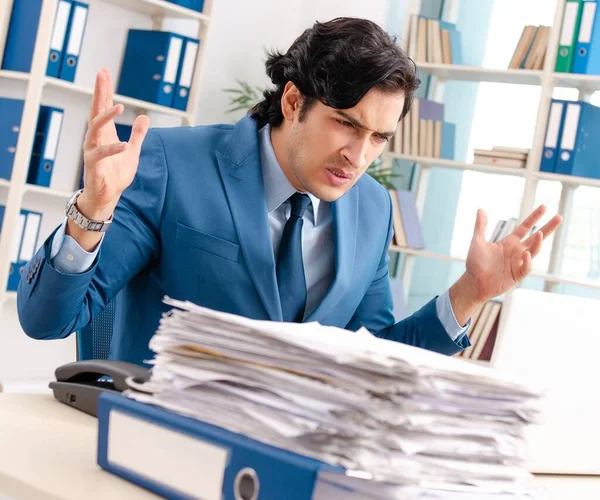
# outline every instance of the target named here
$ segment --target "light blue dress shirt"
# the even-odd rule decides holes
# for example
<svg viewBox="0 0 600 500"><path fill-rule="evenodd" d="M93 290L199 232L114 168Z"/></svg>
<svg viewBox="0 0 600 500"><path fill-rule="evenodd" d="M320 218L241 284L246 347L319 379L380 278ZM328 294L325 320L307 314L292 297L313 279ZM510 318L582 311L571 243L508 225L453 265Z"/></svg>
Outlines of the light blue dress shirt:
<svg viewBox="0 0 600 500"><path fill-rule="evenodd" d="M311 203L304 215L304 223L302 231L302 249L307 291L306 315L313 311L325 295L335 276L335 268L333 242L333 221L330 203L322 201L310 194ZM286 177L279 164L272 145L268 124L260 130L261 158L269 225L275 258L277 259L280 242L285 224L290 214L291 207L289 199L296 191ZM51 249L51 259L54 266L58 271L69 274L83 273L91 268L101 245L102 239L94 251L88 253L70 236L65 234L66 217L53 238ZM447 333L454 340L468 329L470 322L463 328L458 324L450 303L449 290L447 290L436 299L437 314Z"/></svg>

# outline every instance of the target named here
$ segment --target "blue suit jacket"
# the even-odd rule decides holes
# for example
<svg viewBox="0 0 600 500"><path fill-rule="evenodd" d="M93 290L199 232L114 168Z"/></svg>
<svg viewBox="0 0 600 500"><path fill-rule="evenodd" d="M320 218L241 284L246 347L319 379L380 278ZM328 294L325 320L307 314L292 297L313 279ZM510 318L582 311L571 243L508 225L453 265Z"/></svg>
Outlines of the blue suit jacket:
<svg viewBox="0 0 600 500"><path fill-rule="evenodd" d="M150 130L143 145L138 172L131 186L124 192L115 212L113 226L106 234L93 268L82 274L62 274L50 263L50 237L27 265L18 289L18 310L22 327L29 336L39 339L62 338L83 327L119 292L110 358L140 363L152 356L147 344L157 328L161 314L169 308L161 302L164 296L192 301L203 306L258 319L282 320L264 193L257 126L254 120L245 117L235 125L200 126ZM336 271L333 283L320 305L305 319L352 330L364 326L378 336L449 354L455 353L470 345L465 334L452 342L438 318L434 299L413 315L394 325L388 270L388 248L392 235L392 207L389 193L368 175L364 175L349 192L332 204Z"/></svg>

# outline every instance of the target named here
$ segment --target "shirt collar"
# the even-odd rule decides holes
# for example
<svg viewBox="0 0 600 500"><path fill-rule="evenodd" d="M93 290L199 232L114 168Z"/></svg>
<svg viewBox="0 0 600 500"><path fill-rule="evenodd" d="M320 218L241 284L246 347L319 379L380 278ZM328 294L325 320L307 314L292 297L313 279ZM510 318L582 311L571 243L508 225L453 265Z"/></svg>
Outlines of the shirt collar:
<svg viewBox="0 0 600 500"><path fill-rule="evenodd" d="M297 191L289 181L281 168L272 145L271 136L271 128L268 124L259 130L260 148L265 195L268 212L272 212L278 208L286 201ZM309 192L308 195L311 201L313 217L313 225L316 225L318 218L318 212L321 201Z"/></svg>

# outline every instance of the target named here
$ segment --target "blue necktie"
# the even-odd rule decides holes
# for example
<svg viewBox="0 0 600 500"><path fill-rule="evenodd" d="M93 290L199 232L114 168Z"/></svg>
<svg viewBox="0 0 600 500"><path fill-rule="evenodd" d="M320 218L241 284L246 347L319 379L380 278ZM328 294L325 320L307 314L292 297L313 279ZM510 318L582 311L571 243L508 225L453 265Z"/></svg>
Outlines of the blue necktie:
<svg viewBox="0 0 600 500"><path fill-rule="evenodd" d="M290 197L291 205L291 214L285 226L280 244L276 268L277 279L284 321L293 322L302 322L305 310L307 293L302 254L302 237L303 215L310 202L308 195L297 192Z"/></svg>

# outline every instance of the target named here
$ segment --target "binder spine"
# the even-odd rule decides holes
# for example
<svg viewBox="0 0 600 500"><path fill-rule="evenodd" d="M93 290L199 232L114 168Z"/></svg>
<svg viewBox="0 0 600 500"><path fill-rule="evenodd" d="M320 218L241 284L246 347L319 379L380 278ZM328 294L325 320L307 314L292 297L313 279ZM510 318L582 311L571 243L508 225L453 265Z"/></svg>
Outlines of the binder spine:
<svg viewBox="0 0 600 500"><path fill-rule="evenodd" d="M579 121L582 103L577 102L575 103L568 103L567 106L562 133L559 155L557 159L556 169L556 173L566 175L571 175L575 153L575 149L578 133Z"/></svg>
<svg viewBox="0 0 600 500"><path fill-rule="evenodd" d="M189 98L189 94L192 83L199 45L199 41L197 40L189 38L185 40L184 48L181 59L181 66L178 77L178 82L174 98L173 107L177 109L185 111L187 109L187 105Z"/></svg>
<svg viewBox="0 0 600 500"><path fill-rule="evenodd" d="M561 101L553 100L551 104L550 109L546 132L544 147L541 160L540 172L554 173L556 169L558 143L561 136L561 131L564 120L565 103Z"/></svg>
<svg viewBox="0 0 600 500"><path fill-rule="evenodd" d="M18 139L20 131L20 127L24 106L24 102L21 100L4 98L0 97L0 178L10 180L12 172Z"/></svg>
<svg viewBox="0 0 600 500"><path fill-rule="evenodd" d="M148 404L138 402L118 394L103 393L98 400L98 464L106 470L168 498L202 498L206 500L236 500L240 498L273 498L291 500L311 499L319 471L324 470L343 473L343 469L285 450L271 446L219 427ZM136 453L129 454L127 448L131 442L140 443ZM161 466L152 470L158 460L170 467L165 471ZM167 449L172 451L171 459L164 460ZM142 462L141 456L155 457ZM246 494L239 493L243 487ZM215 467L208 471L209 464Z"/></svg>
<svg viewBox="0 0 600 500"><path fill-rule="evenodd" d="M88 6L80 2L74 1L72 6L70 19L68 29L68 35L63 48L63 59L60 72L60 78L67 81L73 82L75 78L78 62L86 26L88 13Z"/></svg>
<svg viewBox="0 0 600 500"><path fill-rule="evenodd" d="M14 0L6 42L2 65L2 69L14 71L26 72L30 72L33 56L33 54L42 5L42 0Z"/></svg>
<svg viewBox="0 0 600 500"><path fill-rule="evenodd" d="M582 10L582 4L581 0L566 0L565 8L556 62L555 72L569 73L572 67L574 54L574 48L577 40Z"/></svg>
<svg viewBox="0 0 600 500"><path fill-rule="evenodd" d="M59 77L62 60L63 48L66 36L72 4L71 0L60 0L58 4L55 19L50 45L50 49L46 74L51 77L57 78Z"/></svg>
<svg viewBox="0 0 600 500"><path fill-rule="evenodd" d="M171 34L169 41L166 59L162 75L154 75L154 78L161 80L158 97L157 104L169 107L173 105L175 91L177 80L177 76L180 64L183 44L183 37L177 35Z"/></svg>

